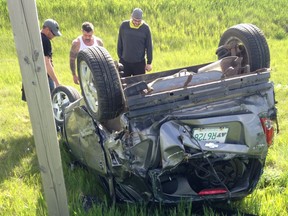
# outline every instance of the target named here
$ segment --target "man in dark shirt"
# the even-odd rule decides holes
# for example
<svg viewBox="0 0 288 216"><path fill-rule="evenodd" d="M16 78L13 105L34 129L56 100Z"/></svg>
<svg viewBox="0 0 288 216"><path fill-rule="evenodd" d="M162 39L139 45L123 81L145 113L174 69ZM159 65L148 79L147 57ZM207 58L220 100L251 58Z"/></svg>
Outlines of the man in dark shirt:
<svg viewBox="0 0 288 216"><path fill-rule="evenodd" d="M55 86L59 86L60 84L55 73L52 61L52 51L51 40L56 36L61 36L58 23L55 20L51 19L47 19L46 21L45 19L41 32L41 36L43 49L44 55L44 60L46 67L50 92L51 94ZM22 100L26 102L26 97L24 89L22 84Z"/></svg>
<svg viewBox="0 0 288 216"><path fill-rule="evenodd" d="M140 8L135 8L132 13L130 20L123 21L120 27L119 31L117 48L117 52L119 59L120 63L122 63L124 67L124 73L121 77L125 77L134 75L145 74L146 71L152 71L152 60L153 56L152 55L153 51L152 42L151 32L149 27L142 18L143 13ZM145 53L147 57L147 62L145 59Z"/></svg>
<svg viewBox="0 0 288 216"><path fill-rule="evenodd" d="M58 23L54 20L52 19L48 19L46 20L45 20L41 31L42 45L43 45L44 59L48 76L48 77L50 92L52 92L54 88L60 85L55 72L52 60L52 51L51 40L56 36L61 36Z"/></svg>

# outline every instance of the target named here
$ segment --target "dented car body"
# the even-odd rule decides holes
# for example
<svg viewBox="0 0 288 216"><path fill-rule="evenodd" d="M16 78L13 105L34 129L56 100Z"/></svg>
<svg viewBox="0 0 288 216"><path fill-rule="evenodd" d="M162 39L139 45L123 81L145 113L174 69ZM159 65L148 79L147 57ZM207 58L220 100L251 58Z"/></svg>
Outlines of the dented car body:
<svg viewBox="0 0 288 216"><path fill-rule="evenodd" d="M273 143L274 125L277 119L273 84L270 80L269 51L267 44L265 49L251 50L244 44L246 56L232 55L226 43L221 45L221 55L228 52L216 62L180 68L162 72L131 77L121 78L108 52L102 47L90 48L81 52L78 57L78 72L83 96L68 105L63 112L63 135L70 150L77 159L97 172L110 197L116 201L177 203L181 200L192 201L211 200L217 201L243 198L254 190L262 174L269 146ZM247 56L254 52L265 52L257 54L267 59L255 66L256 70L251 71L251 65L247 63ZM242 24L235 27L231 33L240 32L239 39L246 31L242 28L255 29L253 25ZM100 76L106 87L94 81ZM255 40L259 41L259 32L257 28ZM106 96L102 98L103 93L106 88ZM106 109L111 109L107 115ZM104 111L99 107L104 106Z"/></svg>

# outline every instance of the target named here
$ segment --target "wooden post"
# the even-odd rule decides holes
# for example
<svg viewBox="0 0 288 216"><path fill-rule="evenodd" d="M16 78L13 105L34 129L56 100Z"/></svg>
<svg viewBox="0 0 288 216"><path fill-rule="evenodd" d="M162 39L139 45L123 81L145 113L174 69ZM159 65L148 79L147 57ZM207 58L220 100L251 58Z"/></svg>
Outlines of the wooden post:
<svg viewBox="0 0 288 216"><path fill-rule="evenodd" d="M33 131L37 154L43 185L45 197L47 204L49 215L55 215L64 216L69 215L65 185L61 161L61 157L60 153L52 107L50 92L48 86L47 76L40 33L37 10L35 0L7 0L10 19L12 25L17 53L21 71L23 84L24 86Z"/></svg>

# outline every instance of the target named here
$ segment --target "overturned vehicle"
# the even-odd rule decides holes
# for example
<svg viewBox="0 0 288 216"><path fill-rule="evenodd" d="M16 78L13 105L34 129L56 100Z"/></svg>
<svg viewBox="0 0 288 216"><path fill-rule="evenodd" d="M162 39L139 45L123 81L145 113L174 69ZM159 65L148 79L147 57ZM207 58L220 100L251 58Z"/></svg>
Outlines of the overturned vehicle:
<svg viewBox="0 0 288 216"><path fill-rule="evenodd" d="M63 128L63 136L70 151L79 161L96 171L109 195L115 201L176 203L181 200L194 201L208 200L217 201L243 198L254 190L262 174L269 146L273 143L274 126L277 121L273 85L270 81L270 57L268 45L262 31L252 24L239 24L226 30L222 36L216 53L220 59L216 62L131 77L120 78L120 73L108 52L102 47L89 48L80 52L77 59L77 66L82 96L72 87L59 86L53 93L52 100L56 122Z"/></svg>

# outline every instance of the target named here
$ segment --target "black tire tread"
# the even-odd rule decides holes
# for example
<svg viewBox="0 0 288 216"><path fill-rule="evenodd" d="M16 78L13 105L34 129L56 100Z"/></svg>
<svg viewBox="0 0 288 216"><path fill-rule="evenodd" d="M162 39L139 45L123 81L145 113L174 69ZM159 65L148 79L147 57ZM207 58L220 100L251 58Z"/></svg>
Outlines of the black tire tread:
<svg viewBox="0 0 288 216"><path fill-rule="evenodd" d="M225 31L221 37L219 44L219 47L227 43L231 37L235 37L243 43L247 50L247 54L250 62L249 62L251 70L252 71L254 71L261 68L269 68L270 66L270 54L268 45L265 37L262 31L256 26L252 24L239 24L229 28Z"/></svg>
<svg viewBox="0 0 288 216"><path fill-rule="evenodd" d="M101 47L92 47L87 49L80 51L77 58L78 70L78 75L80 80L80 84L83 96L85 101L87 101L84 91L81 84L81 73L79 73L79 67L81 61L85 61L90 69L94 79L94 84L97 91L98 101L98 112L95 113L89 106L87 102L87 107L90 114L98 120L103 121L115 118L123 111L124 107L123 92L122 87L120 83L120 79L113 60L108 52L105 48Z"/></svg>

